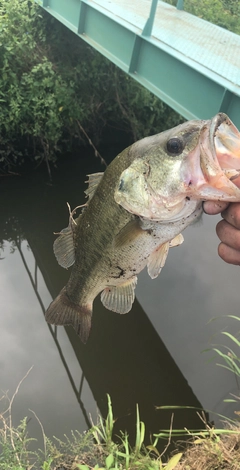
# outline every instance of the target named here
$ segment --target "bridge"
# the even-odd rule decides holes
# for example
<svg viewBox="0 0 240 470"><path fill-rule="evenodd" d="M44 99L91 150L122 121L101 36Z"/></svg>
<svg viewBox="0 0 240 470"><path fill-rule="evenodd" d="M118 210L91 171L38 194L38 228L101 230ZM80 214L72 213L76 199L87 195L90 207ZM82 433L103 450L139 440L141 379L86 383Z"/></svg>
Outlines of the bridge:
<svg viewBox="0 0 240 470"><path fill-rule="evenodd" d="M240 127L240 36L194 16L182 10L183 0L178 0L178 8L157 0L140 0L136 1L122 0L38 0L39 4L49 13L128 74L156 95L176 111L187 119L204 119L209 118L221 111L227 113L238 127Z"/></svg>

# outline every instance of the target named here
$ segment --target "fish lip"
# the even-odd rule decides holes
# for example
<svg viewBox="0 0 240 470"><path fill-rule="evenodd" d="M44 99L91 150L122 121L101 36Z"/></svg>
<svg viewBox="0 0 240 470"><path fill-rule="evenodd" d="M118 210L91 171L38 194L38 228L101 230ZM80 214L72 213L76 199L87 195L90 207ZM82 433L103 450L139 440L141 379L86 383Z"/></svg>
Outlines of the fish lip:
<svg viewBox="0 0 240 470"><path fill-rule="evenodd" d="M240 157L238 148L240 144L240 134L237 129L226 114L219 113L210 120L204 122L200 131L199 139L200 151L200 165L202 176L196 186L198 195L204 200L209 199L209 200L240 201L240 190L231 182L231 178L239 175L237 168L239 166ZM234 149L237 148L237 155L235 158Z"/></svg>
<svg viewBox="0 0 240 470"><path fill-rule="evenodd" d="M210 122L210 130L209 128L210 140L212 142L214 142L214 139L216 132L221 124L224 122L228 122L230 125L232 124L230 120L226 114L224 113L219 113L213 117Z"/></svg>
<svg viewBox="0 0 240 470"><path fill-rule="evenodd" d="M210 122L209 131L209 142L212 154L218 162L219 163L216 150L215 141L216 134L219 128L224 122L228 124L230 128L233 124L225 113L219 113L215 116L214 116Z"/></svg>
<svg viewBox="0 0 240 470"><path fill-rule="evenodd" d="M204 121L199 133L200 157L200 164L204 178L205 176L208 180L208 173L210 170L211 165L213 165L215 171L217 170L221 171L220 163L217 157L215 142L215 137L218 130L220 126L223 122L227 120L227 116L223 113L219 113L210 120Z"/></svg>
<svg viewBox="0 0 240 470"><path fill-rule="evenodd" d="M224 170L222 169L236 170L237 173L233 176L228 178L232 180L240 175L240 158L234 155L233 151L225 145L225 149L228 154L232 156L226 166L226 160L224 161L225 165L223 163L221 153L217 148L217 134L220 129L220 125L226 124L226 129L224 129L226 134L228 130L235 137L239 137L239 148L240 146L240 133L236 127L225 113L217 113L210 121L206 121L202 128L200 132L200 144L205 153L209 153L205 150L209 146L211 157L215 164L219 169ZM206 131L209 135L205 136Z"/></svg>
<svg viewBox="0 0 240 470"><path fill-rule="evenodd" d="M238 176L239 176L240 170L240 133L236 127L230 119L225 113L219 113L210 121L209 136L209 143L213 157L218 162L221 169L230 169L235 170L239 173L229 178L232 180ZM223 124L222 132L227 136L229 130L229 139L227 143L225 140L224 144L221 140L221 130L220 128ZM228 157L227 160L221 152L221 149L218 148L218 138L221 144L224 149ZM237 148L233 146L237 142L238 144Z"/></svg>

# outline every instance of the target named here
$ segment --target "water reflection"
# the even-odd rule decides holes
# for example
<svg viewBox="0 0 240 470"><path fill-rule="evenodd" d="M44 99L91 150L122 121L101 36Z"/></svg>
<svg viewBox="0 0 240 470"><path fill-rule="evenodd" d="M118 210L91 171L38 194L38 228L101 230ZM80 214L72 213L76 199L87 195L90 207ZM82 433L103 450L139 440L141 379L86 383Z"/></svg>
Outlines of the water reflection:
<svg viewBox="0 0 240 470"><path fill-rule="evenodd" d="M34 369L22 386L14 406L16 421L29 413L29 408L34 410L43 424L46 434L61 437L72 429L85 430L89 425L89 412L95 417L97 408L106 416L106 392L111 395L116 421L116 431L126 429L132 435L135 431L135 416L136 402L140 407L141 418L146 422L147 435L169 426L172 413L156 411L155 406L169 404L201 406L198 397L206 401L207 389L203 394L201 385L206 380L205 371L200 363L199 358L203 344L195 343L196 335L193 324L200 314L187 308L181 293L186 291L184 284L188 283L189 306L197 303L192 294L196 287L198 309L202 312L206 307L206 301L202 297L202 288L197 288L199 280L189 268L197 255L191 253L191 262L185 256L186 266L182 267L177 248L172 251L166 274L157 283L149 283L144 274L140 277L137 294L147 314L137 301L129 314L121 316L105 310L98 298L95 302L92 333L86 347L81 343L72 328L56 328L46 324L43 313L51 300L66 282L70 274L58 266L52 252L53 232L62 229L67 220L66 200L74 207L83 201L85 174L103 170L94 158L86 155L79 160L69 160L54 173L54 186L46 184L45 175L38 174L2 182L1 190L4 203L0 215L0 238L3 250L0 263L2 309L0 353L1 389L10 389L11 394L19 381L33 363ZM194 412L179 411L174 416L174 426L193 428L199 426L199 420ZM37 424L32 418L30 425L38 437ZM221 371L216 372L217 388L222 380ZM215 398L214 407L221 398L214 387ZM201 342L204 334L205 320L201 324ZM192 243L188 240L187 251ZM193 375L198 376L198 380L193 380Z"/></svg>
<svg viewBox="0 0 240 470"><path fill-rule="evenodd" d="M71 372L63 353L60 343L58 339L57 330L58 330L57 326L54 326L47 324L49 330L55 343L57 349L59 353L60 358L65 369L70 383L79 404L88 429L91 425L89 417L84 407L83 401L81 399L81 394L83 389L84 377L83 372L81 375L80 383L79 387L77 387L72 376ZM21 259L30 281L32 287L34 291L40 307L44 316L46 309L43 303L39 289L38 274L39 276L39 267L37 263L36 258L34 258L34 277L32 274L22 248L22 244L21 240L17 237L14 245L14 249L16 247L20 255Z"/></svg>
<svg viewBox="0 0 240 470"><path fill-rule="evenodd" d="M203 405L205 409L234 418L236 405L224 402L224 399L229 398L231 393L239 395L240 385L232 373L216 366L216 363L222 362L218 356L212 352L204 352L205 349L211 349L214 345L223 350L223 344L232 348L233 344L220 333L226 330L235 335L239 329L238 322L225 318L229 314L239 316L239 267L227 265L217 256L217 249L218 241L215 232L215 228L218 218L204 216L199 226L193 226L184 232L185 241L183 245L171 251L165 267L159 278L154 282L150 282L145 272L141 274L137 288L137 296L143 307L148 309L148 313L156 330L160 331L167 347L185 377ZM155 298L159 298L159 306L157 306ZM217 416L211 418L218 422ZM144 286L145 292L141 292ZM238 356L240 351L236 350Z"/></svg>

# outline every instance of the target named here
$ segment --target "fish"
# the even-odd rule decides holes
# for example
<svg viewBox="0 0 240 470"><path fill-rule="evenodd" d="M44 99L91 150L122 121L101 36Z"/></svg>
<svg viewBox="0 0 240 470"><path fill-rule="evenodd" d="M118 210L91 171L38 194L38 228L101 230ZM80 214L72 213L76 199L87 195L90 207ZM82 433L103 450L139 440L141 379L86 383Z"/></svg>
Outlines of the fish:
<svg viewBox="0 0 240 470"><path fill-rule="evenodd" d="M146 267L151 278L155 279L160 273L165 264L169 249L182 244L183 240L182 230L200 218L202 211L202 202L206 200L240 202L240 189L234 184L234 180L240 173L240 133L225 113L219 113L210 120L191 120L164 132L141 139L122 151L109 165L104 172L88 175L88 188L85 192L88 200L83 206L81 214L75 218L76 210L69 210L69 226L62 230L54 243L54 252L59 265L65 268L72 266L70 277L66 285L48 307L45 316L47 322L56 325L72 325L83 343L87 342L90 333L94 298L101 293L101 301L107 309L120 314L124 314L130 311L134 300L138 274Z"/></svg>

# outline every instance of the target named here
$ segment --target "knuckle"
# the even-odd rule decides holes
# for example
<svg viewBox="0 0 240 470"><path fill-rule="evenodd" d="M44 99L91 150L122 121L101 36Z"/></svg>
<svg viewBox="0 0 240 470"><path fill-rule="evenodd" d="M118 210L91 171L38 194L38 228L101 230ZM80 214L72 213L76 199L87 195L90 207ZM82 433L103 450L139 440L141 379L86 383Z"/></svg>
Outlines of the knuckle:
<svg viewBox="0 0 240 470"><path fill-rule="evenodd" d="M221 241L222 239L225 235L228 229L229 224L226 221L222 220L219 222L218 223L216 227L216 231L217 235L220 239Z"/></svg>
<svg viewBox="0 0 240 470"><path fill-rule="evenodd" d="M224 212L223 216L225 220L226 220L232 225L238 229L240 229L240 204L238 203L234 203L229 206L229 208Z"/></svg>
<svg viewBox="0 0 240 470"><path fill-rule="evenodd" d="M219 239L225 244L229 247L231 247L236 250L240 252L240 230L231 225L227 222L224 219L217 224L216 228L216 232Z"/></svg>
<svg viewBox="0 0 240 470"><path fill-rule="evenodd" d="M226 263L234 265L240 265L240 252L239 252L223 243L220 243L219 247L218 248L218 253L219 255Z"/></svg>
<svg viewBox="0 0 240 470"><path fill-rule="evenodd" d="M218 247L218 254L224 261L228 263L228 258L227 251L226 253L228 247L223 243L220 243Z"/></svg>

